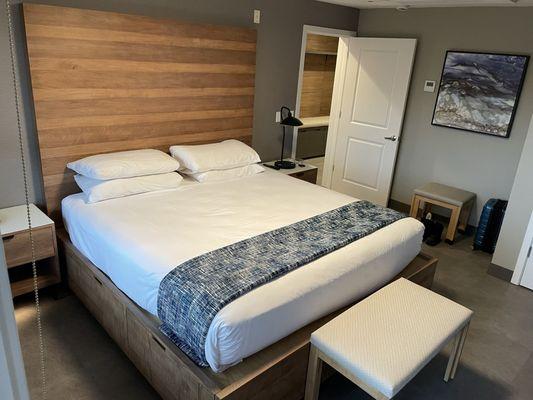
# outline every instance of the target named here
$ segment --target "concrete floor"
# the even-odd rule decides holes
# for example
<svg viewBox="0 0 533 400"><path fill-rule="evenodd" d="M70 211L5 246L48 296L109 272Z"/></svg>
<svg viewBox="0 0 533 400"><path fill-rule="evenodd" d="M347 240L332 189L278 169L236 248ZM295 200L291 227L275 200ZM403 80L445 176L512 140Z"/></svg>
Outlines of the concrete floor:
<svg viewBox="0 0 533 400"><path fill-rule="evenodd" d="M510 284L485 273L491 258L488 254L470 251L471 238L464 238L451 247L443 243L436 247L424 249L440 258L434 290L470 308L475 312L456 379L447 384L442 379L447 361L446 351L438 356L400 392L396 399L517 399L524 400L533 398L533 292ZM43 321L47 352L46 362L49 399L154 399L160 398L76 298L72 295L57 301L44 293L42 300ZM31 296L16 300L16 314L32 399L39 399L40 381L38 346ZM370 399L367 395L342 377L335 375L322 385L320 399Z"/></svg>

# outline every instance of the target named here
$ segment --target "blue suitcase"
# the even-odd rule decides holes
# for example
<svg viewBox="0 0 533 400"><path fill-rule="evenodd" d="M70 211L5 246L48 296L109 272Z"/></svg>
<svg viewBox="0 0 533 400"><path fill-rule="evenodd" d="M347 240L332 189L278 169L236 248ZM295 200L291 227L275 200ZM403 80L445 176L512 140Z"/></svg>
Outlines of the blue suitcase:
<svg viewBox="0 0 533 400"><path fill-rule="evenodd" d="M489 199L483 207L482 213L480 217L473 244L473 250L481 250L492 254L494 252L508 202L504 200L494 199Z"/></svg>

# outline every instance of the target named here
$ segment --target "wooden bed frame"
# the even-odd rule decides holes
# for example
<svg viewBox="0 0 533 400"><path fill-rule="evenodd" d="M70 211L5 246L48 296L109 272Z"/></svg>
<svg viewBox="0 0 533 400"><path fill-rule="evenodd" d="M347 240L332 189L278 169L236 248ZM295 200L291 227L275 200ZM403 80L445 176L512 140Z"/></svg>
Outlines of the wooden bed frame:
<svg viewBox="0 0 533 400"><path fill-rule="evenodd" d="M58 226L62 225L60 203L65 196L79 191L74 182L72 172L66 169L67 162L98 153L154 147L166 151L170 145L207 143L232 138L251 144L255 67L256 31L248 28L192 24L132 15L24 3L23 14L47 211ZM136 305L97 268L73 246L66 231L58 229L58 243L69 286L165 400L301 399L304 395L310 333L342 311L338 311L312 323L220 374L196 365L158 330L159 321ZM399 275L430 288L438 260L420 253Z"/></svg>
<svg viewBox="0 0 533 400"><path fill-rule="evenodd" d="M140 308L113 284L111 280L74 247L64 229L58 232L60 250L64 257L63 261L66 266L69 286L150 383L165 400L241 400L300 400L304 395L310 336L312 332L346 309L339 310L308 325L223 372L218 374L207 368L198 367L165 336L158 329L159 321L153 316ZM438 260L421 252L395 279L404 277L425 287L431 288Z"/></svg>

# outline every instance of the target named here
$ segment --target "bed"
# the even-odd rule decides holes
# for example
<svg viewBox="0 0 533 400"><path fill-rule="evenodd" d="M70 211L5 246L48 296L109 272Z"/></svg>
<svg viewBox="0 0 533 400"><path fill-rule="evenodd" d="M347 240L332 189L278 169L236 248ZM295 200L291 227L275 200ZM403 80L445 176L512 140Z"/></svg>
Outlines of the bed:
<svg viewBox="0 0 533 400"><path fill-rule="evenodd" d="M261 234L339 207L352 202L353 198L271 171L227 182L199 183L188 180L179 189L134 196L86 205L83 194L70 195L61 202L65 225L76 248L109 277L117 287L141 307L156 316L158 289L162 279L176 266L203 253ZM222 309L211 324L205 349L209 364L215 372L219 372L264 348L313 321L361 298L393 278L419 253L423 231L422 223L407 217L304 266L239 298Z"/></svg>
<svg viewBox="0 0 533 400"><path fill-rule="evenodd" d="M144 375L165 399L296 399L303 397L310 333L371 292L401 275L429 288L432 283L437 260L419 252L422 232L421 223L411 218L402 219L254 290L225 306L213 320L206 345L210 368L199 368L158 329L161 323L155 315L154 301L161 278L180 261L201 253L349 203L355 199L273 171L227 182L202 184L188 181L179 189L138 195L87 205L80 194L67 195L62 204L66 230L59 231L60 244L67 269L69 286Z"/></svg>
<svg viewBox="0 0 533 400"><path fill-rule="evenodd" d="M59 248L69 287L164 399L299 399L303 397L310 333L362 297L400 276L430 287L438 260L420 252L421 224L406 218L256 289L224 307L213 321L206 344L211 369L198 367L159 330L160 321L154 314L155 289L164 274L188 257L333 209L355 199L271 171L226 184L200 184L189 182L174 191L145 194L88 205L81 200L71 172L66 169L67 162L103 152L151 148L167 151L170 145L210 143L232 138L251 144L252 136L256 33L255 29L195 24L106 12L31 4L23 4L23 11L35 115L47 211L58 227Z"/></svg>

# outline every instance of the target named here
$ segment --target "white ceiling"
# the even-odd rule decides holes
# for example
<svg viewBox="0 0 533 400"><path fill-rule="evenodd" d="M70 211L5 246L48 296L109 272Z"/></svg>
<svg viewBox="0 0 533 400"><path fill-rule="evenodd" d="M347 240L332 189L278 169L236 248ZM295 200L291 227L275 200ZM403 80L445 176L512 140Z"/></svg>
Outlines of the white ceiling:
<svg viewBox="0 0 533 400"><path fill-rule="evenodd" d="M483 6L533 6L533 0L518 0L514 1L510 0L317 0L324 2L344 5L357 8L396 8L402 6L407 6L413 8L438 7L460 7Z"/></svg>

